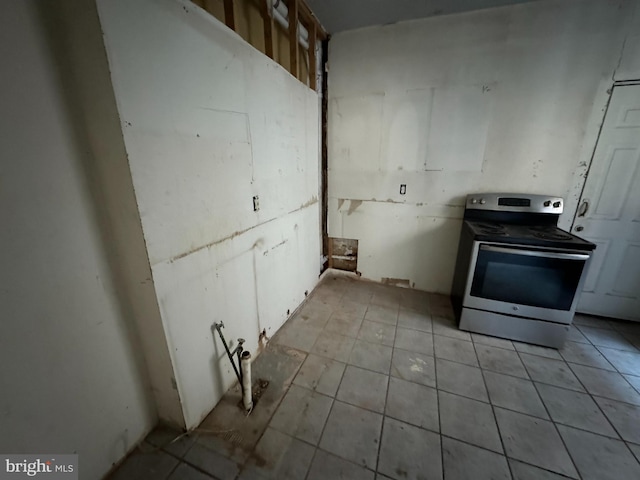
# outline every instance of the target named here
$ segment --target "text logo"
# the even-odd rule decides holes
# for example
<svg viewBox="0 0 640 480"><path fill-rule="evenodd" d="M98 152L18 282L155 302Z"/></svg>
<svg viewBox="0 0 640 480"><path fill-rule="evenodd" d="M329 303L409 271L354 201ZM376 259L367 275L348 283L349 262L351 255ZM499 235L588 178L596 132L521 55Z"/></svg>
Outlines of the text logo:
<svg viewBox="0 0 640 480"><path fill-rule="evenodd" d="M22 479L71 480L78 480L78 455L52 455L48 454L36 455L21 455L17 454L7 455L0 454L0 480L11 479L15 480Z"/></svg>

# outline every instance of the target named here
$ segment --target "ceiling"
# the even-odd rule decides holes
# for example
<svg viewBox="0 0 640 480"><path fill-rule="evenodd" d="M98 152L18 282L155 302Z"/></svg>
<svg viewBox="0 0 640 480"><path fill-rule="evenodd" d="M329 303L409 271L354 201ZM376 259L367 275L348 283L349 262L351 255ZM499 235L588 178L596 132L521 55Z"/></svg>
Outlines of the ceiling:
<svg viewBox="0 0 640 480"><path fill-rule="evenodd" d="M308 4L326 30L331 34L368 26L389 24L401 21L422 18L439 15L444 15L527 2L535 0L306 0Z"/></svg>

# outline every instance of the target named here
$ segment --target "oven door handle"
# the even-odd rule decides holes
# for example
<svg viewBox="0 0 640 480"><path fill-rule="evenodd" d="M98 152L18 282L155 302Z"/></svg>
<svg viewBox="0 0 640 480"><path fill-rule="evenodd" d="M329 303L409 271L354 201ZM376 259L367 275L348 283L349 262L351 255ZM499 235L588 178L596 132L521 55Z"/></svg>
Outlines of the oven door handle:
<svg viewBox="0 0 640 480"><path fill-rule="evenodd" d="M590 256L587 254L571 253L549 252L529 250L523 250L487 245L482 245L480 250L502 253L521 255L528 256L550 258L556 259L579 260L588 260Z"/></svg>

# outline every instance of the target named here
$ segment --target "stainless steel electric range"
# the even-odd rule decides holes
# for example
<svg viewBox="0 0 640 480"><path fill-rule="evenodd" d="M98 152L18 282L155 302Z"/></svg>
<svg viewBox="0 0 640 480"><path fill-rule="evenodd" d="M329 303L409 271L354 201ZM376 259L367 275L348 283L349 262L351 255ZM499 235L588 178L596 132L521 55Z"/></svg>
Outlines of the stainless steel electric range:
<svg viewBox="0 0 640 480"><path fill-rule="evenodd" d="M452 290L452 301L460 329L535 344L558 348L562 346L568 334L593 250L596 245L556 227L563 208L563 199L556 197L527 194L482 193L468 195L465 209Z"/></svg>

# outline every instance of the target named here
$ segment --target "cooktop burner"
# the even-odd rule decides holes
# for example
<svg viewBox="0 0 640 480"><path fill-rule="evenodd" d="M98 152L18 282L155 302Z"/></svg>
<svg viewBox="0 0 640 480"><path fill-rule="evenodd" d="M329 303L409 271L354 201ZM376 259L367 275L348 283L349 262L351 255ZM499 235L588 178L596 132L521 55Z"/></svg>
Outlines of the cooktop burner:
<svg viewBox="0 0 640 480"><path fill-rule="evenodd" d="M545 247L567 248L588 249L589 243L561 229L554 225L527 225L503 223L481 222L470 220L465 221L470 227L475 237L480 240L529 245Z"/></svg>
<svg viewBox="0 0 640 480"><path fill-rule="evenodd" d="M538 238L552 240L568 240L572 238L570 234L558 232L553 232L533 231L533 235Z"/></svg>
<svg viewBox="0 0 640 480"><path fill-rule="evenodd" d="M477 223L477 227L483 234L492 235L506 235L507 233L505 229L504 225L498 223L494 224L486 223Z"/></svg>
<svg viewBox="0 0 640 480"><path fill-rule="evenodd" d="M564 203L563 198L543 195L525 194L480 193L468 195L463 218L466 232L472 240L546 248L589 251L595 249L595 244L591 243L557 227Z"/></svg>

